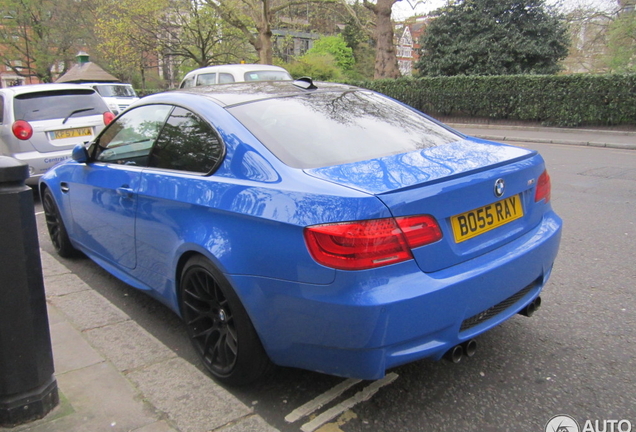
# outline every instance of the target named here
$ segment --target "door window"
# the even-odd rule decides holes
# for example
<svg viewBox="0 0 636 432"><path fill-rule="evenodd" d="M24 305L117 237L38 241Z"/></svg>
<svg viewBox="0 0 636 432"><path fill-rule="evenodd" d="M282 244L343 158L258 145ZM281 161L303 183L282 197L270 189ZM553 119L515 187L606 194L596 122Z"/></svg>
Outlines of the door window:
<svg viewBox="0 0 636 432"><path fill-rule="evenodd" d="M220 73L219 76L219 82L220 84L225 83L231 83L235 82L233 75L228 73Z"/></svg>
<svg viewBox="0 0 636 432"><path fill-rule="evenodd" d="M148 105L129 110L110 124L100 137L96 147L94 156L96 161L131 165L147 166L149 153L158 136L160 131L173 107L169 105Z"/></svg>
<svg viewBox="0 0 636 432"><path fill-rule="evenodd" d="M202 74L198 75L197 80L196 86L200 86L211 85L216 84L216 73L209 73L207 74Z"/></svg>

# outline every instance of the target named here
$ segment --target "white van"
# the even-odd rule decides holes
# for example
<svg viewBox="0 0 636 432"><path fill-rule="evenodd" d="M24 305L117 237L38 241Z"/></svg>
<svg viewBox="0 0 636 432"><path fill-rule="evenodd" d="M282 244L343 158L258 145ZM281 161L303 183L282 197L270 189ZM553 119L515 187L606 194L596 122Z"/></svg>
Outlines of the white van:
<svg viewBox="0 0 636 432"><path fill-rule="evenodd" d="M84 85L88 85L97 91L102 97L111 111L116 115L122 112L130 106L131 104L139 99L134 89L131 84L113 83L81 83Z"/></svg>
<svg viewBox="0 0 636 432"><path fill-rule="evenodd" d="M180 83L179 88L184 88L237 82L260 81L272 81L293 80L288 71L281 67L269 65L255 64L232 64L230 65L220 65L201 68L189 72Z"/></svg>

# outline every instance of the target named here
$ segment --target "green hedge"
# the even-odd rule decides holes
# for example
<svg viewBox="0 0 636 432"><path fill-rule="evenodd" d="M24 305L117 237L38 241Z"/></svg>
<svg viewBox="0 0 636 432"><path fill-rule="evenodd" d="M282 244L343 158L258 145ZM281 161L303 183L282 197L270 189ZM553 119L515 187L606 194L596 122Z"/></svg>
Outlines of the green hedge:
<svg viewBox="0 0 636 432"><path fill-rule="evenodd" d="M636 75L611 74L603 75L592 75L579 74L562 76L548 75L474 76L386 79L382 80L350 82L350 83L386 94L433 116L453 116L540 122L545 126L616 125L636 125Z"/></svg>

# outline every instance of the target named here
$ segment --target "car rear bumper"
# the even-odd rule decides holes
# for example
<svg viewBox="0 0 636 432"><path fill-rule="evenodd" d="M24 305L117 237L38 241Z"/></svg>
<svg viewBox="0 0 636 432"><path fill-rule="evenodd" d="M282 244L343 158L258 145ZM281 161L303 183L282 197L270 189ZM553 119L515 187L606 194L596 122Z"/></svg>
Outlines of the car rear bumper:
<svg viewBox="0 0 636 432"><path fill-rule="evenodd" d="M309 285L256 277L228 275L242 299L260 335L266 350L274 363L284 366L298 367L336 375L366 379L380 379L389 368L424 358L439 359L451 348L498 325L518 312L537 297L548 279L559 247L562 221L555 213L549 212L535 229L498 249L468 261L434 273L422 273L413 261L364 272L338 272L335 281L328 285Z"/></svg>
<svg viewBox="0 0 636 432"><path fill-rule="evenodd" d="M25 163L29 166L30 177L26 180L26 184L31 185L37 185L40 177L55 165L70 158L71 156L72 149L67 149L65 150L43 153L35 151L13 154L12 157Z"/></svg>

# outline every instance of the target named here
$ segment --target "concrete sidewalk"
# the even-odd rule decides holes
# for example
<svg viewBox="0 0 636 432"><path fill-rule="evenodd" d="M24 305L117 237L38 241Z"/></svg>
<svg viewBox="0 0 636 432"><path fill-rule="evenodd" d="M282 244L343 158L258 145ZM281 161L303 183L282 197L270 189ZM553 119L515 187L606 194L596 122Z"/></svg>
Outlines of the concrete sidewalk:
<svg viewBox="0 0 636 432"><path fill-rule="evenodd" d="M155 338L47 253L41 250L42 262L57 382L60 396L60 405L43 419L13 428L0 428L1 431L56 432L99 432L104 431L167 432L171 431L190 432L222 431L227 432L273 432L277 431L230 393L194 366L181 358Z"/></svg>
<svg viewBox="0 0 636 432"><path fill-rule="evenodd" d="M465 134L494 141L547 143L627 149L636 149L636 131L623 131L570 128L561 128L514 126L467 124L447 123L452 127Z"/></svg>

